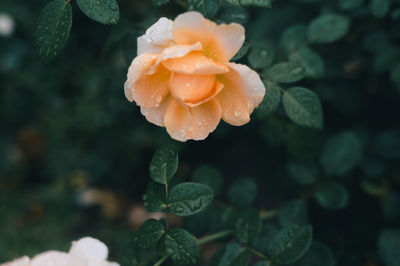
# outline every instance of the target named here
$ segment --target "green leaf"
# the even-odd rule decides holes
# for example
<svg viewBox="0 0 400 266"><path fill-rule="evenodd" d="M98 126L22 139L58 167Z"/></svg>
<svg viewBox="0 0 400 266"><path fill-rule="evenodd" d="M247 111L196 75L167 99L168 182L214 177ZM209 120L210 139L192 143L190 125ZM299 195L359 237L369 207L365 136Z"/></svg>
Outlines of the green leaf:
<svg viewBox="0 0 400 266"><path fill-rule="evenodd" d="M400 130L386 130L384 131L379 133L374 141L374 150L375 150L377 154L386 159L391 160L396 160L400 158Z"/></svg>
<svg viewBox="0 0 400 266"><path fill-rule="evenodd" d="M253 247L257 250L263 253L267 253L267 247L269 243L271 238L276 234L278 230L276 226L274 224L270 223L264 223L261 228L260 232L258 235L254 240L251 245Z"/></svg>
<svg viewBox="0 0 400 266"><path fill-rule="evenodd" d="M198 11L204 15L205 17L212 18L217 14L219 5L218 2L218 0L188 0L188 9L190 10L194 10Z"/></svg>
<svg viewBox="0 0 400 266"><path fill-rule="evenodd" d="M319 171L317 166L315 163L311 162L305 162L289 160L287 164L287 168L289 173L289 176L298 183L302 185L310 185L314 183L317 179L319 175Z"/></svg>
<svg viewBox="0 0 400 266"><path fill-rule="evenodd" d="M325 14L319 17L318 17L312 21L308 27L307 32L308 38L311 43L328 43L333 42L343 37L348 32L350 25L349 20L345 17L341 15L333 14Z"/></svg>
<svg viewBox="0 0 400 266"><path fill-rule="evenodd" d="M259 261L252 266L270 266L270 262L266 261Z"/></svg>
<svg viewBox="0 0 400 266"><path fill-rule="evenodd" d="M278 213L278 220L281 226L284 227L292 224L303 225L307 223L307 206L303 200L293 200L288 202L281 208L280 209Z"/></svg>
<svg viewBox="0 0 400 266"><path fill-rule="evenodd" d="M337 182L333 181L329 181L321 184L317 187L315 193L315 197L318 203L324 208L334 210L345 208L347 206L349 199L349 195L347 189L341 184Z"/></svg>
<svg viewBox="0 0 400 266"><path fill-rule="evenodd" d="M307 28L305 25L301 24L297 24L285 29L280 39L280 45L288 52L292 52L297 50L301 48L306 45L307 41Z"/></svg>
<svg viewBox="0 0 400 266"><path fill-rule="evenodd" d="M253 178L244 178L234 181L233 183L229 188L227 194L229 201L234 204L240 207L244 207L250 205L254 200L256 196L257 192L257 185Z"/></svg>
<svg viewBox="0 0 400 266"><path fill-rule="evenodd" d="M265 68L271 65L275 57L275 53L274 49L270 46L266 44L256 44L251 47L250 52L247 57L250 66L256 69L260 69Z"/></svg>
<svg viewBox="0 0 400 266"><path fill-rule="evenodd" d="M391 80L397 87L397 88L400 93L400 63L396 64L391 70L390 74Z"/></svg>
<svg viewBox="0 0 400 266"><path fill-rule="evenodd" d="M340 176L345 174L352 170L361 159L362 149L361 141L359 139L354 133L350 132L343 132L333 136L328 139L323 148L320 159L321 164L327 174L332 175Z"/></svg>
<svg viewBox="0 0 400 266"><path fill-rule="evenodd" d="M372 0L369 7L370 9L371 14L376 17L381 18L387 15L388 12L390 8L390 0Z"/></svg>
<svg viewBox="0 0 400 266"><path fill-rule="evenodd" d="M286 83L291 83L296 82L300 80L304 77L305 69L299 65L293 62L282 62L274 65L270 68L265 70L264 74L269 80L277 82Z"/></svg>
<svg viewBox="0 0 400 266"><path fill-rule="evenodd" d="M331 249L327 246L324 244L314 241L313 241L310 247L303 257L301 258L292 265L295 266L322 266L320 265L327 266L335 266L336 262Z"/></svg>
<svg viewBox="0 0 400 266"><path fill-rule="evenodd" d="M322 131L317 129L300 126L292 123L287 126L286 137L286 146L289 154L297 159L302 160L310 160L319 154L321 149L322 143Z"/></svg>
<svg viewBox="0 0 400 266"><path fill-rule="evenodd" d="M247 53L249 49L250 45L248 44L250 43L244 42L242 46L238 52L236 54L231 60L232 61L237 61L244 57Z"/></svg>
<svg viewBox="0 0 400 266"><path fill-rule="evenodd" d="M76 0L79 7L88 17L100 23L107 24L114 24L118 23L119 17L119 8L118 3L114 0Z"/></svg>
<svg viewBox="0 0 400 266"><path fill-rule="evenodd" d="M248 20L248 15L245 9L239 5L237 4L233 4L226 1L222 1L217 22L220 23L228 23L235 22L241 24L245 24ZM232 2L238 2L238 0L236 1L229 1Z"/></svg>
<svg viewBox="0 0 400 266"><path fill-rule="evenodd" d="M214 196L213 190L207 186L202 184L188 182L186 183L182 183L176 186L170 191L168 200L168 204L169 212L178 216L186 216L195 214L200 212L207 208L212 201Z"/></svg>
<svg viewBox="0 0 400 266"><path fill-rule="evenodd" d="M199 249L196 241L189 232L182 229L175 228L175 229L170 230L167 234L165 238L165 249L166 253L170 255L173 260L178 263L190 263L195 264L199 257Z"/></svg>
<svg viewBox="0 0 400 266"><path fill-rule="evenodd" d="M147 249L151 247L156 245L159 240L165 232L164 227L162 223L155 219L148 219L143 223L138 231L134 240L135 240L140 248Z"/></svg>
<svg viewBox="0 0 400 266"><path fill-rule="evenodd" d="M265 7L269 8L272 7L271 0L239 0L239 3L244 6L250 6Z"/></svg>
<svg viewBox="0 0 400 266"><path fill-rule="evenodd" d="M164 145L157 150L154 155L150 164L150 177L155 181L159 183L164 184L168 183L168 181L172 179L178 167L178 145L172 142Z"/></svg>
<svg viewBox="0 0 400 266"><path fill-rule="evenodd" d="M379 236L378 243L379 250L382 257L387 266L396 266L400 265L400 230L390 229L385 229L383 230L382 230Z"/></svg>
<svg viewBox="0 0 400 266"><path fill-rule="evenodd" d="M196 168L192 178L194 182L204 184L208 186L213 190L215 194L219 194L218 193L222 187L223 179L222 175L218 169L209 165L204 164Z"/></svg>
<svg viewBox="0 0 400 266"><path fill-rule="evenodd" d="M152 212L158 212L166 210L167 204L166 205L165 187L157 182L151 181L147 186L145 195L143 196L144 204L145 207L147 211Z"/></svg>
<svg viewBox="0 0 400 266"><path fill-rule="evenodd" d="M282 97L283 106L287 114L292 121L300 125L319 129L323 129L323 119L322 108L318 96L313 92L305 88L301 87L293 87L283 93L283 99Z"/></svg>
<svg viewBox="0 0 400 266"><path fill-rule="evenodd" d="M265 95L263 100L260 104L256 110L257 114L257 116L261 118L265 118L272 114L278 107L280 102L281 96L281 89L276 83L268 81L264 81L264 82L266 89Z"/></svg>
<svg viewBox="0 0 400 266"><path fill-rule="evenodd" d="M290 54L289 56L289 60L298 64L303 67L305 71L304 75L307 77L314 78L321 78L323 75L325 71L324 63L320 56L312 50L306 47Z"/></svg>
<svg viewBox="0 0 400 266"><path fill-rule="evenodd" d="M286 265L294 262L304 255L304 254L308 249L311 243L312 239L312 227L308 225L298 226L300 225L291 225L276 233L275 235L271 240L268 246L268 254L271 260L279 264Z"/></svg>
<svg viewBox="0 0 400 266"><path fill-rule="evenodd" d="M362 7L364 0L338 0L339 6L342 10L353 10Z"/></svg>
<svg viewBox="0 0 400 266"><path fill-rule="evenodd" d="M235 235L238 241L244 244L248 244L252 242L258 235L260 231L261 227L261 220L258 211L255 209L251 208L246 210L241 214L235 225Z"/></svg>
<svg viewBox="0 0 400 266"><path fill-rule="evenodd" d="M250 254L248 250L235 243L231 243L224 246L217 251L213 256L210 262L210 266L244 266L248 265Z"/></svg>
<svg viewBox="0 0 400 266"><path fill-rule="evenodd" d="M166 4L170 2L170 0L152 0L152 5L157 6L161 6Z"/></svg>
<svg viewBox="0 0 400 266"><path fill-rule="evenodd" d="M72 24L72 9L70 3L64 0L55 0L48 3L42 10L37 23L36 32L36 43L39 49L39 55L49 60L53 59L58 53L65 45L68 39L69 34Z"/></svg>

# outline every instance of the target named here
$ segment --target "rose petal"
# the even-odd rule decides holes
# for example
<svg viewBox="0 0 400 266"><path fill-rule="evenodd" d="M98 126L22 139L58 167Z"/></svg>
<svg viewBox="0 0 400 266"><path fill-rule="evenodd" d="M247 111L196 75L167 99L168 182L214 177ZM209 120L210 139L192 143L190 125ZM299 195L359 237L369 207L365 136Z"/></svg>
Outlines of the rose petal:
<svg viewBox="0 0 400 266"><path fill-rule="evenodd" d="M244 29L241 25L234 23L217 25L213 22L204 18L199 12L187 12L186 13L179 15L174 21L172 32L174 39L177 44L191 44L198 41L202 43L204 54L207 56L222 62L227 62L238 52L243 43L245 38Z"/></svg>
<svg viewBox="0 0 400 266"><path fill-rule="evenodd" d="M140 108L142 115L144 115L148 121L156 125L160 126L164 126L163 122L165 114L171 100L171 96L167 96L160 104L159 107L149 108L142 107Z"/></svg>
<svg viewBox="0 0 400 266"><path fill-rule="evenodd" d="M174 97L176 99L181 103L193 106L199 105L202 102L207 98L214 94L213 91L215 87L215 75L194 75L174 73L171 77L169 84L171 93Z"/></svg>
<svg viewBox="0 0 400 266"><path fill-rule="evenodd" d="M5 262L7 263L0 264L0 266L30 266L30 261L29 257L25 256L24 257L17 259L14 260L10 262Z"/></svg>
<svg viewBox="0 0 400 266"><path fill-rule="evenodd" d="M125 90L125 95L129 101L135 101L137 104L146 108L157 107L163 99L169 93L168 85L170 74L164 67L160 67L157 72L151 75L148 74L149 69L153 66L158 56L155 54L149 54L145 53L135 58L129 68L124 90Z"/></svg>
<svg viewBox="0 0 400 266"><path fill-rule="evenodd" d="M177 101L173 99L170 104L165 115L164 121L167 131L171 136L173 138L179 141L185 141L189 139L202 140L206 138L217 126L221 117L221 109L217 101L211 100L201 105L194 107L188 107L186 109L180 105Z"/></svg>
<svg viewBox="0 0 400 266"><path fill-rule="evenodd" d="M162 62L163 66L172 72L190 74L219 74L228 72L229 68L224 64L215 61L205 56L199 52L192 52L183 57L171 59Z"/></svg>
<svg viewBox="0 0 400 266"><path fill-rule="evenodd" d="M77 259L73 259L68 253L56 251L48 251L37 255L32 259L31 266L72 266L70 265L79 266L86 266L83 262Z"/></svg>
<svg viewBox="0 0 400 266"><path fill-rule="evenodd" d="M160 52L169 45L173 44L174 42L172 34L173 21L170 20L164 17L162 17L146 31L146 33L138 38L137 49L137 54L140 55L144 53L158 53Z"/></svg>
<svg viewBox="0 0 400 266"><path fill-rule="evenodd" d="M160 55L157 59L157 60L154 64L149 70L149 74L153 74L154 73L158 70L159 66L162 61L174 58L178 58L183 57L193 51L197 51L201 49L202 47L200 42L197 42L191 45L175 45L164 49Z"/></svg>
<svg viewBox="0 0 400 266"><path fill-rule="evenodd" d="M265 94L265 87L258 74L245 65L232 63L228 63L228 65L231 69L231 71L224 74L218 75L217 79L224 84L224 88L216 97L220 104L222 109L222 119L226 122L232 125L239 126L247 123L250 119L250 115L253 111L261 102Z"/></svg>
<svg viewBox="0 0 400 266"><path fill-rule="evenodd" d="M74 241L70 249L69 254L74 257L87 261L92 261L97 262L106 260L108 256L108 249L106 245L100 241L96 239L89 237L84 237L77 241Z"/></svg>

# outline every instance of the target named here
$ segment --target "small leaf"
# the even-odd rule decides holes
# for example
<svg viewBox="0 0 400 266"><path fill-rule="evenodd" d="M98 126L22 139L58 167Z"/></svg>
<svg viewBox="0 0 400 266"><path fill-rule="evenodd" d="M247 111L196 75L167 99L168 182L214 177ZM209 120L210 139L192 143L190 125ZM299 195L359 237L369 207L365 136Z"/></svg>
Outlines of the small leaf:
<svg viewBox="0 0 400 266"><path fill-rule="evenodd" d="M315 163L311 162L307 162L295 161L292 160L287 162L287 167L290 177L298 183L302 185L310 185L314 183L317 179L319 175L319 171L317 166Z"/></svg>
<svg viewBox="0 0 400 266"><path fill-rule="evenodd" d="M383 230L382 230L379 236L378 243L379 250L382 257L387 266L396 266L400 265L400 230L389 229L385 229Z"/></svg>
<svg viewBox="0 0 400 266"><path fill-rule="evenodd" d="M371 14L376 17L381 18L387 15L388 12L390 8L390 0L372 0L369 7L370 9Z"/></svg>
<svg viewBox="0 0 400 266"><path fill-rule="evenodd" d="M315 78L321 78L323 75L325 71L324 63L319 55L312 50L308 48L303 48L289 55L289 60L298 64L304 68L305 70L305 75L306 77Z"/></svg>
<svg viewBox="0 0 400 266"><path fill-rule="evenodd" d="M338 0L339 6L342 10L353 10L359 8L363 5L364 1L365 0Z"/></svg>
<svg viewBox="0 0 400 266"><path fill-rule="evenodd" d="M276 233L274 237L271 240L268 246L268 254L271 260L279 264L286 265L294 262L304 255L304 254L308 249L311 243L312 239L312 227L308 225L301 226L295 225L291 225Z"/></svg>
<svg viewBox="0 0 400 266"><path fill-rule="evenodd" d="M176 186L170 191L168 201L169 212L178 216L186 216L195 214L200 212L207 208L213 199L214 193L212 189L205 185L196 183L186 182L188 183L182 183Z"/></svg>
<svg viewBox="0 0 400 266"><path fill-rule="evenodd" d="M392 130L386 130L382 132L379 133L374 141L374 149L377 153L377 154L386 159L391 160L396 160L400 158L400 130L390 129Z"/></svg>
<svg viewBox="0 0 400 266"><path fill-rule="evenodd" d="M309 41L313 43L329 43L337 40L341 38L348 32L350 24L349 20L345 17L341 15L333 14L325 14L319 17L318 17L312 21L308 27L307 33Z"/></svg>
<svg viewBox="0 0 400 266"><path fill-rule="evenodd" d="M242 214L237 221L235 225L235 235L238 241L244 244L248 244L250 243L256 238L260 231L261 225L261 220L258 211L254 209L250 208L243 212Z"/></svg>
<svg viewBox="0 0 400 266"><path fill-rule="evenodd" d="M152 5L157 6L161 6L166 4L170 2L170 0L152 0Z"/></svg>
<svg viewBox="0 0 400 266"><path fill-rule="evenodd" d="M301 24L297 24L290 27L286 29L285 30L281 36L280 40L280 44L286 51L291 52L295 51L301 48L306 45L307 41L307 28L306 26Z"/></svg>
<svg viewBox="0 0 400 266"><path fill-rule="evenodd" d="M269 80L277 82L286 83L291 83L296 82L300 80L304 77L305 69L299 65L293 62L282 62L274 65L270 68L265 70L264 74Z"/></svg>
<svg viewBox="0 0 400 266"><path fill-rule="evenodd" d="M173 260L178 263L190 263L195 264L199 257L199 249L196 241L189 232L182 229L175 228L169 231L165 238L165 249L166 253L170 255Z"/></svg>
<svg viewBox="0 0 400 266"><path fill-rule="evenodd" d="M232 185L229 187L227 195L230 202L240 207L242 207L250 205L254 200L256 196L257 192L257 185L253 178L244 178L234 181Z"/></svg>
<svg viewBox="0 0 400 266"><path fill-rule="evenodd" d="M228 2L238 2L238 0L234 1L229 0L231 1L227 2L228 1L222 1L217 22L220 23L228 23L235 22L241 24L245 24L248 20L248 15L245 9L238 4L240 3L234 4Z"/></svg>
<svg viewBox="0 0 400 266"><path fill-rule="evenodd" d="M264 98L256 110L257 114L257 116L261 118L265 118L272 114L278 107L280 102L281 96L281 89L276 83L268 81L264 82L266 89L266 90Z"/></svg>
<svg viewBox="0 0 400 266"><path fill-rule="evenodd" d="M36 32L36 43L39 49L39 55L49 60L53 59L58 53L65 45L68 39L69 34L72 24L72 9L70 3L64 0L53 0L46 5L41 12L37 23Z"/></svg>
<svg viewBox="0 0 400 266"><path fill-rule="evenodd" d="M265 7L269 8L272 7L271 2L271 0L239 0L239 3L244 6L250 6Z"/></svg>
<svg viewBox="0 0 400 266"><path fill-rule="evenodd" d="M275 53L274 49L270 46L266 44L256 44L251 47L250 52L247 57L250 66L256 69L260 69L265 68L271 65L275 57Z"/></svg>
<svg viewBox="0 0 400 266"><path fill-rule="evenodd" d="M313 92L305 88L301 87L293 87L283 93L283 105L286 112L290 119L296 123L300 125L319 129L323 129L323 119L322 108L318 96Z"/></svg>
<svg viewBox="0 0 400 266"><path fill-rule="evenodd" d="M237 61L244 57L247 53L249 49L250 45L246 42L245 41L240 49L236 54L231 60L232 61Z"/></svg>
<svg viewBox="0 0 400 266"><path fill-rule="evenodd" d="M284 227L292 224L303 225L307 223L307 206L304 201L300 200L293 200L288 202L281 208L280 209L278 215L278 220L281 226Z"/></svg>
<svg viewBox="0 0 400 266"><path fill-rule="evenodd" d="M219 5L218 4L218 0L188 0L189 11L190 10L194 10L198 11L204 15L205 17L212 18L217 14Z"/></svg>
<svg viewBox="0 0 400 266"><path fill-rule="evenodd" d="M162 184L166 184L170 180L172 179L178 167L178 149L177 144L173 143L168 143L159 148L155 153L150 164L150 177L155 181Z"/></svg>
<svg viewBox="0 0 400 266"><path fill-rule="evenodd" d="M315 192L315 197L318 203L324 208L334 210L341 209L347 206L349 199L349 195L347 190L342 184L332 181L328 181L330 182L323 183L318 186Z"/></svg>
<svg viewBox="0 0 400 266"><path fill-rule="evenodd" d="M335 175L339 176L343 175L347 173L354 168L361 158L362 146L360 141L354 133L350 132L343 132L329 138L325 144L321 153L320 162L326 173L330 175Z"/></svg>
<svg viewBox="0 0 400 266"><path fill-rule="evenodd" d="M193 175L193 181L199 183L209 186L214 192L216 195L220 190L223 182L223 178L222 175L219 170L209 165L202 165L198 167L197 167Z"/></svg>
<svg viewBox="0 0 400 266"><path fill-rule="evenodd" d="M322 266L320 265L327 266L335 266L336 262L331 249L327 246L324 244L314 241L313 241L310 247L303 257L301 258L292 265L295 266Z"/></svg>
<svg viewBox="0 0 400 266"><path fill-rule="evenodd" d="M163 211L167 208L165 192L165 187L157 182L151 181L147 186L145 195L143 196L144 204L145 207L147 211L152 212L158 212Z"/></svg>
<svg viewBox="0 0 400 266"><path fill-rule="evenodd" d="M248 265L250 254L248 250L235 243L231 243L224 246L217 251L213 256L210 262L210 266L244 266Z"/></svg>
<svg viewBox="0 0 400 266"><path fill-rule="evenodd" d="M257 250L263 253L267 253L267 247L269 243L271 238L276 234L278 230L276 226L274 224L270 223L264 223L261 228L261 230L258 236L254 240L251 245L253 247Z"/></svg>
<svg viewBox="0 0 400 266"><path fill-rule="evenodd" d="M162 223L155 219L147 219L141 226L136 235L136 236L135 240L140 248L147 249L151 247L156 245L159 240L165 232L164 227Z"/></svg>
<svg viewBox="0 0 400 266"><path fill-rule="evenodd" d="M119 8L118 3L114 0L76 0L79 7L88 17L100 23L107 24L114 24L118 23L119 17Z"/></svg>

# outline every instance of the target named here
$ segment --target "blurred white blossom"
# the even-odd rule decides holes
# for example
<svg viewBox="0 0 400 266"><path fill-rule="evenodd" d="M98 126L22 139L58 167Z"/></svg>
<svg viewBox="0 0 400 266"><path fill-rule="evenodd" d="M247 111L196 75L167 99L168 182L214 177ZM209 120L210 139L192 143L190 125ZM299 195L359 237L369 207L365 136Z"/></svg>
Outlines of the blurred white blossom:
<svg viewBox="0 0 400 266"><path fill-rule="evenodd" d="M10 36L13 32L15 27L15 23L13 17L8 14L4 13L0 13L0 36L6 37Z"/></svg>
<svg viewBox="0 0 400 266"><path fill-rule="evenodd" d="M108 253L108 249L106 245L99 240L89 237L85 237L73 242L69 252L49 251L38 254L31 259L25 256L25 257L1 264L0 266L119 266L118 263L107 261Z"/></svg>

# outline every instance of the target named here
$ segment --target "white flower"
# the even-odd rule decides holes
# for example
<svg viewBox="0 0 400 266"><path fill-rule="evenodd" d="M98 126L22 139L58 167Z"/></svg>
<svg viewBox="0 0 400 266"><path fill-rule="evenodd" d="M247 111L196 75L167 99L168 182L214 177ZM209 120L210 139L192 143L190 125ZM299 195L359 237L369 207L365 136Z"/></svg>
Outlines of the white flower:
<svg viewBox="0 0 400 266"><path fill-rule="evenodd" d="M1 264L0 266L119 266L118 263L107 261L108 253L108 249L106 245L99 240L89 237L85 237L73 242L69 252L51 251L44 252L37 255L30 259L26 256L19 259Z"/></svg>

